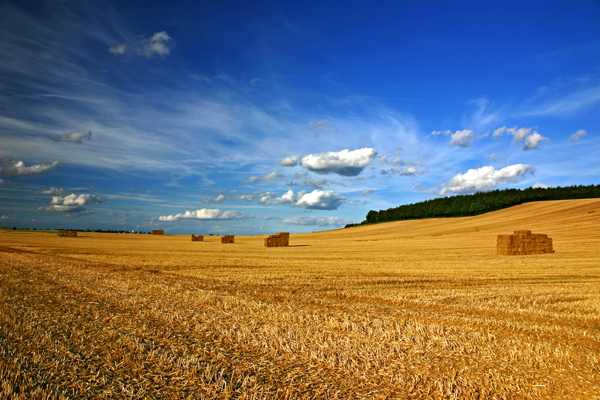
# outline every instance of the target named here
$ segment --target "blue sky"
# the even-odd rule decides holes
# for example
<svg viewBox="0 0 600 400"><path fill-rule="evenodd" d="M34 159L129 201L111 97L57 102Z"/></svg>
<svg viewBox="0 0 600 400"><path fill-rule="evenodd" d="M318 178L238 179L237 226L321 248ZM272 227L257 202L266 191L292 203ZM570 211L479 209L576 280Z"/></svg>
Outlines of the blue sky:
<svg viewBox="0 0 600 400"><path fill-rule="evenodd" d="M0 226L17 227L140 230L162 229L172 234L269 234L280 231L304 232L339 228L363 220L368 212L438 197L510 187L514 188L600 184L600 4L595 1L201 1L4 1L0 3L0 118Z"/></svg>

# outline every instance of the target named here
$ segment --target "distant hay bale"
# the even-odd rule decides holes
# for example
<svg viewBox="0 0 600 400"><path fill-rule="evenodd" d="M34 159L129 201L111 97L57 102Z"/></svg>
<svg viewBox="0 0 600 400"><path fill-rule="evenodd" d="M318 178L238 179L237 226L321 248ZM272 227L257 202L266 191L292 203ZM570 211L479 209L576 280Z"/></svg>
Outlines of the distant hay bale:
<svg viewBox="0 0 600 400"><path fill-rule="evenodd" d="M234 235L225 235L221 238L221 242L224 243L234 243Z"/></svg>
<svg viewBox="0 0 600 400"><path fill-rule="evenodd" d="M535 254L554 253L552 239L545 234L532 234L530 230L517 230L511 235L498 235L497 240L497 255L524 255Z"/></svg>
<svg viewBox="0 0 600 400"><path fill-rule="evenodd" d="M58 236L61 237L77 237L77 231L75 230L58 230Z"/></svg>
<svg viewBox="0 0 600 400"><path fill-rule="evenodd" d="M152 235L164 235L164 230L152 230Z"/></svg>
<svg viewBox="0 0 600 400"><path fill-rule="evenodd" d="M289 232L280 232L275 235L271 235L267 237L264 241L265 247L289 247Z"/></svg>
<svg viewBox="0 0 600 400"><path fill-rule="evenodd" d="M191 237L192 241L203 241L203 235L198 235L192 234Z"/></svg>

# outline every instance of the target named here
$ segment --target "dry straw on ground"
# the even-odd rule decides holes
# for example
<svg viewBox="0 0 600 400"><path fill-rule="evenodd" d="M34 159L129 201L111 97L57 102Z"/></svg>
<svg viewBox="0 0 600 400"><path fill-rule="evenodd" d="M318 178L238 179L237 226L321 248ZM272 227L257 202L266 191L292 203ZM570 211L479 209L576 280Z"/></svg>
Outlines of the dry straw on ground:
<svg viewBox="0 0 600 400"><path fill-rule="evenodd" d="M148 235L123 235L80 232L78 240L63 240L55 235L30 232L4 231L0 245L0 398L19 399L73 398L156 399L431 399L599 399L600 388L600 200L575 200L526 204L476 217L398 222L319 233L292 235L294 245L283 252L266 250L260 236L237 236L237 246L223 246L216 240L199 247L186 236L169 235L157 240ZM515 227L526 227L554 238L556 253L514 257L496 256L496 236Z"/></svg>

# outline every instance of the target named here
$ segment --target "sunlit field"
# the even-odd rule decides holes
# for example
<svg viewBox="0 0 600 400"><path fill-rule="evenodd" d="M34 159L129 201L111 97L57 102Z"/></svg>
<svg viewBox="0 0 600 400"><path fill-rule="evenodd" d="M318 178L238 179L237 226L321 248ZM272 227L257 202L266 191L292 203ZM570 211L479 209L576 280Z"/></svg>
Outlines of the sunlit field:
<svg viewBox="0 0 600 400"><path fill-rule="evenodd" d="M397 222L318 233L290 235L290 247L264 248L264 236L235 236L235 244L222 244L219 237L205 236L205 242L192 242L190 236L168 236L161 236L80 232L75 239L48 233L3 231L0 235L0 398L17 399L75 398L154 399L305 399L507 398L598 399L600 395L600 199L531 203L475 217ZM496 236L525 228L552 237L555 253L523 256L496 256Z"/></svg>

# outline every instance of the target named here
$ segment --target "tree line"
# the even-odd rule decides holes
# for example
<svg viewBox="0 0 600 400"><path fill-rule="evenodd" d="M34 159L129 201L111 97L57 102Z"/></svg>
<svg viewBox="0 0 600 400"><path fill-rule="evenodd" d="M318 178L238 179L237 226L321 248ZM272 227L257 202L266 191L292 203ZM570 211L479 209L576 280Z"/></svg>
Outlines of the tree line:
<svg viewBox="0 0 600 400"><path fill-rule="evenodd" d="M379 211L369 210L365 220L360 223L346 225L346 228L350 227L385 222L429 218L438 218L468 216L478 215L529 202L540 201L594 198L600 198L600 185L583 185L566 187L514 189L495 190L486 192L478 192L474 194L438 198Z"/></svg>

